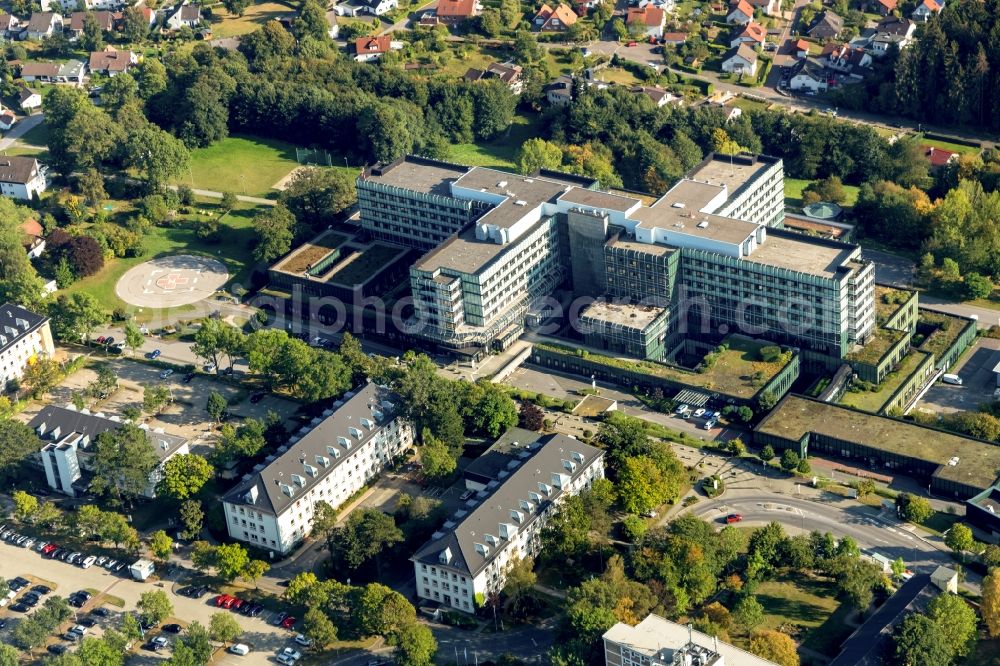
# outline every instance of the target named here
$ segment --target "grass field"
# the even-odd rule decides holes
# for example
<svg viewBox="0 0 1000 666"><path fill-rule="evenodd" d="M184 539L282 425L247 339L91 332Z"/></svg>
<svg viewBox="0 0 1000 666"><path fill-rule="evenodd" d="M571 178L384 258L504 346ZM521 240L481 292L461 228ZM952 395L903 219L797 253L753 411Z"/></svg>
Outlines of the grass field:
<svg viewBox="0 0 1000 666"><path fill-rule="evenodd" d="M799 208L802 206L802 193L805 188L814 181L810 180L790 178L786 176L784 182L786 204ZM843 206L853 206L857 199L859 187L850 185L844 185L843 187L846 197Z"/></svg>
<svg viewBox="0 0 1000 666"><path fill-rule="evenodd" d="M21 143L43 147L47 147L49 138L49 131L47 125L43 121L30 130L17 140Z"/></svg>
<svg viewBox="0 0 1000 666"><path fill-rule="evenodd" d="M455 163L473 166L484 166L507 169L516 169L517 152L523 142L540 134L539 117L535 115L519 115L514 118L513 124L505 134L490 142L459 144L452 146L449 159Z"/></svg>
<svg viewBox="0 0 1000 666"><path fill-rule="evenodd" d="M631 86L640 85L642 82L633 74L629 71L618 67L608 67L595 72L595 78L598 80L611 82L622 85Z"/></svg>
<svg viewBox="0 0 1000 666"><path fill-rule="evenodd" d="M132 267L156 257L182 253L211 256L224 262L232 276L228 284L248 284L250 271L254 262L251 251L255 238L251 226L252 218L258 209L251 204L239 203L236 208L222 219L224 242L217 244L211 244L198 237L194 229L175 227L154 227L145 235L147 252L141 257L113 258L107 261L100 272L77 281L59 293L83 292L92 295L109 309L124 305L115 292L116 285L121 276ZM218 202L197 202L196 208L207 211L212 217L218 214ZM128 215L128 203L112 202L117 216ZM154 313L145 312L138 316L139 321L149 319ZM205 220L209 217L190 216L194 219Z"/></svg>
<svg viewBox="0 0 1000 666"><path fill-rule="evenodd" d="M833 582L797 576L760 583L755 594L764 609L765 615L763 627L774 629L786 624L793 624L808 628L814 628L823 624L837 608L836 591Z"/></svg>
<svg viewBox="0 0 1000 666"><path fill-rule="evenodd" d="M213 8L214 13L211 25L214 38L224 38L247 34L254 31L268 21L295 14L295 10L285 4L277 2L262 2L249 6L242 17L230 14L220 5Z"/></svg>
<svg viewBox="0 0 1000 666"><path fill-rule="evenodd" d="M961 154L978 155L981 151L981 149L973 147L941 140L929 139L921 134L916 134L922 145L927 145Z"/></svg>
<svg viewBox="0 0 1000 666"><path fill-rule="evenodd" d="M263 197L272 192L272 187L298 165L295 156L295 146L281 141L247 136L234 135L206 147L192 150L189 171L177 179L176 184L189 185L193 188Z"/></svg>

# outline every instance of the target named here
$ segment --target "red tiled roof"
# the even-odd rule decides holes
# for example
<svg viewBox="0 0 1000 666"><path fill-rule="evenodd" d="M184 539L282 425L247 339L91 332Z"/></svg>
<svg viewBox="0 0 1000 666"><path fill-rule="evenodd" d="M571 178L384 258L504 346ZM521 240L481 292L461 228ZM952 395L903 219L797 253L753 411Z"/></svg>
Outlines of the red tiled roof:
<svg viewBox="0 0 1000 666"><path fill-rule="evenodd" d="M935 12L941 11L941 5L934 0L923 0L921 4L929 10Z"/></svg>
<svg viewBox="0 0 1000 666"><path fill-rule="evenodd" d="M943 166L949 163L958 153L935 147L926 145L922 146L925 152L925 157L927 157L931 165L936 167Z"/></svg>
<svg viewBox="0 0 1000 666"><path fill-rule="evenodd" d="M44 230L41 224L36 219L29 218L19 226L24 233L29 236L40 237L44 235Z"/></svg>
<svg viewBox="0 0 1000 666"><path fill-rule="evenodd" d="M794 47L796 51L804 51L808 52L810 49L810 43L803 39L799 39L794 43Z"/></svg>
<svg viewBox="0 0 1000 666"><path fill-rule="evenodd" d="M740 37L748 37L759 43L764 43L767 33L765 28L759 24L753 22L749 22L744 27L743 31L737 35Z"/></svg>
<svg viewBox="0 0 1000 666"><path fill-rule="evenodd" d="M753 17L754 11L752 6L745 0L739 0L731 4L730 9L730 13L736 10L738 10L748 17Z"/></svg>
<svg viewBox="0 0 1000 666"><path fill-rule="evenodd" d="M359 38L355 40L355 48L357 54L386 53L390 50L391 42L391 35L380 35L378 36L371 36Z"/></svg>
<svg viewBox="0 0 1000 666"><path fill-rule="evenodd" d="M662 9L654 7L651 5L647 5L643 8L630 8L627 13L627 24L638 23L642 23L649 27L657 27L662 26L665 18L665 13Z"/></svg>
<svg viewBox="0 0 1000 666"><path fill-rule="evenodd" d="M437 16L448 18L468 18L474 16L476 0L439 0L436 11Z"/></svg>
<svg viewBox="0 0 1000 666"><path fill-rule="evenodd" d="M671 42L682 43L687 40L687 33L679 32L670 32L668 33L664 33L663 38L665 42Z"/></svg>
<svg viewBox="0 0 1000 666"><path fill-rule="evenodd" d="M878 0L878 3L889 11L892 11L896 9L898 4L897 0Z"/></svg>

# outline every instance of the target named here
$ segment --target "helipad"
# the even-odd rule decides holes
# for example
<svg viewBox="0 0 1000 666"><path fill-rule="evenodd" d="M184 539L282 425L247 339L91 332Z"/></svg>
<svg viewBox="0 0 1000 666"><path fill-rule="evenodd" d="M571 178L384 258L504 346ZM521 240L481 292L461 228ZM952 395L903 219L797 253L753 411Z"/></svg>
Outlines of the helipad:
<svg viewBox="0 0 1000 666"><path fill-rule="evenodd" d="M228 281L229 275L225 265L215 259L190 255L178 255L155 259L133 267L122 276L116 286L116 295L128 304L146 308L167 308L195 303L212 295Z"/></svg>

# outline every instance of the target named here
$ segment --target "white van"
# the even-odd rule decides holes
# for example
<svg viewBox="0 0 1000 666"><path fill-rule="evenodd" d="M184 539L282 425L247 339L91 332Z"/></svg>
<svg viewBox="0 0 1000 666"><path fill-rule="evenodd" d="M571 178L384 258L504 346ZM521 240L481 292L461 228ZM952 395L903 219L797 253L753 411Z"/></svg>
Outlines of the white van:
<svg viewBox="0 0 1000 666"><path fill-rule="evenodd" d="M943 383L962 386L963 382L960 376L956 374L944 374L941 379Z"/></svg>
<svg viewBox="0 0 1000 666"><path fill-rule="evenodd" d="M242 656L246 655L251 651L248 645L242 643L238 643L233 645L229 649L230 653Z"/></svg>

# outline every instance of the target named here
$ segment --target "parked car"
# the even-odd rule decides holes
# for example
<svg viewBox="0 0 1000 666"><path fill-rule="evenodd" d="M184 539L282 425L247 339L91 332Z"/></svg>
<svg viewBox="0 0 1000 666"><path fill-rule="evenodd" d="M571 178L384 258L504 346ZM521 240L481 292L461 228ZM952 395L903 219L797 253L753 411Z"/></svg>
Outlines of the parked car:
<svg viewBox="0 0 1000 666"><path fill-rule="evenodd" d="M147 354L147 358L154 360L158 358L162 354L161 350L157 349L153 350Z"/></svg>
<svg viewBox="0 0 1000 666"><path fill-rule="evenodd" d="M191 372L189 372L184 375L182 379L182 382L186 384L191 382L195 376L195 373Z"/></svg>
<svg viewBox="0 0 1000 666"><path fill-rule="evenodd" d="M267 394L263 392L257 392L250 397L251 404L256 404L265 398Z"/></svg>
<svg viewBox="0 0 1000 666"><path fill-rule="evenodd" d="M298 644L308 648L313 645L313 640L300 633L295 636L294 641Z"/></svg>
<svg viewBox="0 0 1000 666"><path fill-rule="evenodd" d="M284 612L281 612L276 615L272 621L273 626L280 626L283 621L288 617L288 613Z"/></svg>
<svg viewBox="0 0 1000 666"><path fill-rule="evenodd" d="M171 376L174 372L174 370L169 368L164 370L159 375L160 379L166 379Z"/></svg>
<svg viewBox="0 0 1000 666"><path fill-rule="evenodd" d="M19 591L30 584L28 580L20 576L18 576L8 581L8 585L10 589L15 591Z"/></svg>
<svg viewBox="0 0 1000 666"><path fill-rule="evenodd" d="M165 637L161 636L157 636L150 641L147 645L147 649L154 652L159 650L167 646L169 642Z"/></svg>
<svg viewBox="0 0 1000 666"><path fill-rule="evenodd" d="M107 617L110 615L110 611L104 607L99 607L92 610L90 614L100 617Z"/></svg>
<svg viewBox="0 0 1000 666"><path fill-rule="evenodd" d="M85 558L80 562L80 566L85 569L89 568L95 563L97 559L95 556L92 555Z"/></svg>
<svg viewBox="0 0 1000 666"><path fill-rule="evenodd" d="M29 606L21 602L10 605L10 610L15 612L24 613L29 612L30 608Z"/></svg>
<svg viewBox="0 0 1000 666"><path fill-rule="evenodd" d="M203 367L203 371L207 373L211 373L215 371L217 367L215 363L206 363Z"/></svg>
<svg viewBox="0 0 1000 666"><path fill-rule="evenodd" d="M96 625L96 620L90 617L86 617L79 620L78 623L82 626L90 628Z"/></svg>
<svg viewBox="0 0 1000 666"><path fill-rule="evenodd" d="M737 513L733 513L726 516L724 521L728 524L740 523L743 519L743 515Z"/></svg>
<svg viewBox="0 0 1000 666"><path fill-rule="evenodd" d="M179 634L183 628L178 624L167 624L162 627L163 631L174 634Z"/></svg>
<svg viewBox="0 0 1000 666"><path fill-rule="evenodd" d="M229 647L228 650L231 653L236 655L243 656L247 655L250 651L250 647L245 644L241 643L237 643Z"/></svg>
<svg viewBox="0 0 1000 666"><path fill-rule="evenodd" d="M693 416L696 418L700 418L705 414L706 410L703 408L699 408L694 411Z"/></svg>
<svg viewBox="0 0 1000 666"><path fill-rule="evenodd" d="M708 419L703 425L703 429L707 430L711 430L713 428L717 425L717 422L713 419Z"/></svg>
<svg viewBox="0 0 1000 666"><path fill-rule="evenodd" d="M281 663L288 664L293 664L301 658L301 653L296 649L289 647L285 647L278 653L278 659Z"/></svg>
<svg viewBox="0 0 1000 666"><path fill-rule="evenodd" d="M282 621L280 626L286 629L290 629L294 626L296 622L296 618L293 616L288 616Z"/></svg>
<svg viewBox="0 0 1000 666"><path fill-rule="evenodd" d="M48 652L54 655L61 655L66 652L67 648L65 644L61 643L55 643L50 645L46 648Z"/></svg>
<svg viewBox="0 0 1000 666"><path fill-rule="evenodd" d="M684 414L690 410L690 407L686 404L679 404L675 409L675 414L679 415Z"/></svg>
<svg viewBox="0 0 1000 666"><path fill-rule="evenodd" d="M34 592L40 595L46 595L50 593L51 589L47 586L39 584L31 588L32 592Z"/></svg>

